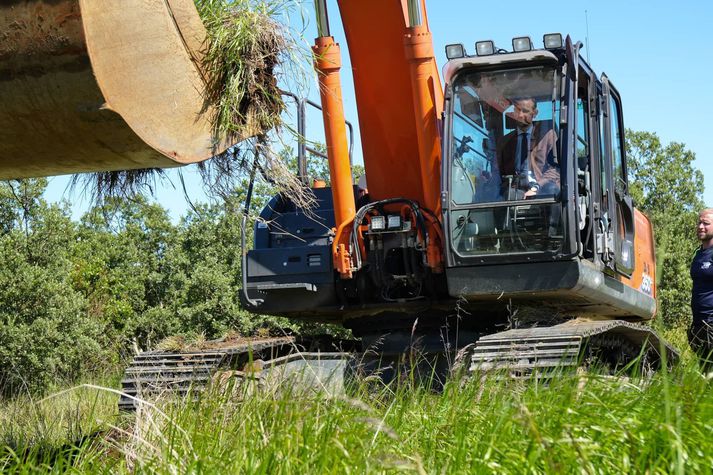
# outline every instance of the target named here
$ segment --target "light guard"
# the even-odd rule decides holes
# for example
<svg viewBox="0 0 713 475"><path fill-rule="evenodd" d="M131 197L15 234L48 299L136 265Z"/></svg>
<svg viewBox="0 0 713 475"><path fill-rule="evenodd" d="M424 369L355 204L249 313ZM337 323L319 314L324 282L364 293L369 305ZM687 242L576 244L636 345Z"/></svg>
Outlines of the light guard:
<svg viewBox="0 0 713 475"><path fill-rule="evenodd" d="M493 40L489 40L485 41L480 41L475 43L475 47L477 56L486 56L491 55L495 53L495 46Z"/></svg>

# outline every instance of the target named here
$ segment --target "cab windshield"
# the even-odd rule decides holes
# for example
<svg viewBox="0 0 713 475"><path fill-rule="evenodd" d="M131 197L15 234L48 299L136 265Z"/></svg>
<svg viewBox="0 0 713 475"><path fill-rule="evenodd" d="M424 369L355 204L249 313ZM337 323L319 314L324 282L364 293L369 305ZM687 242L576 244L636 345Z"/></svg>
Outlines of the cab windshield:
<svg viewBox="0 0 713 475"><path fill-rule="evenodd" d="M557 71L550 67L534 67L502 71L465 73L458 76L453 85L452 131L450 156L451 176L451 201L455 208L468 206L470 210L456 210L451 217L453 238L460 253L473 254L511 252L555 251L561 246L560 163L558 155L559 92Z"/></svg>

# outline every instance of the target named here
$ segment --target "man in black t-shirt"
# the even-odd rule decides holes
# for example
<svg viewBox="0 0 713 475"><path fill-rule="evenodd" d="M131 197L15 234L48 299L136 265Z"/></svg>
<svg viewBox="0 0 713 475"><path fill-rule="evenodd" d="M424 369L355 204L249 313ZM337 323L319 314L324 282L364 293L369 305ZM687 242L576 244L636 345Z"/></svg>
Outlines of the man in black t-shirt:
<svg viewBox="0 0 713 475"><path fill-rule="evenodd" d="M690 272L693 284L692 291L691 306L693 318L688 334L689 343L692 349L699 357L701 369L706 373L713 371L713 209L704 209L699 214L697 230L697 236L701 244L692 261Z"/></svg>

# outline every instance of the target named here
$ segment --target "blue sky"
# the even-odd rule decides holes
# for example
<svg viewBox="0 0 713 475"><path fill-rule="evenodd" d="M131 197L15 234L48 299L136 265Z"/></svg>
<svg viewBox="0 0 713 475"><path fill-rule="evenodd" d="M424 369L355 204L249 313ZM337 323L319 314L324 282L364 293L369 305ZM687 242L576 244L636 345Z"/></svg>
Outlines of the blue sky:
<svg viewBox="0 0 713 475"><path fill-rule="evenodd" d="M713 43L708 35L713 33L713 2L686 0L674 2L658 0L640 1L583 1L579 0L540 2L513 0L506 2L482 2L475 0L427 0L427 10L439 67L445 63L444 46L450 43L464 43L468 52L473 53L475 40L493 39L498 47L510 50L512 37L529 35L537 47L541 46L543 33L560 32L586 44L590 63L598 74L605 72L622 94L625 125L632 130L656 132L664 144L672 141L683 142L697 157L695 165L705 176L704 201L713 207L713 133L711 129L713 101L710 80L713 75ZM358 128L348 54L335 0L329 0L328 7L333 37L341 43L344 56L342 75L346 116ZM175 172L168 173L174 186L167 182L157 190L156 200L169 210L175 220L188 209ZM79 217L87 205L77 191L72 196L65 192L67 177L51 178L46 197L53 202L64 197L74 203L74 216ZM206 200L194 169L186 167L183 171L192 201ZM318 117L314 116L309 123L311 139L320 140ZM313 20L303 35L310 43L316 33ZM307 95L318 101L316 86L307 84ZM355 162L361 162L358 142L355 151ZM309 5L305 14L312 16ZM388 77L385 73L384 80L387 87Z"/></svg>

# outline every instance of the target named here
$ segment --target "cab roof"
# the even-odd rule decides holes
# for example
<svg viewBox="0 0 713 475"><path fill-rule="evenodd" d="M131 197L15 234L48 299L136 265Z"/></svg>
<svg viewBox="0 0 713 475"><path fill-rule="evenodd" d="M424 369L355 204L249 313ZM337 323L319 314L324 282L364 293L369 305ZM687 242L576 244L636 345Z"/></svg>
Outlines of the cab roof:
<svg viewBox="0 0 713 475"><path fill-rule="evenodd" d="M552 62L555 66L559 61L556 55L548 50L541 49L523 52L511 53L503 53L484 56L472 56L453 59L447 62L443 68L443 76L446 84L450 83L453 77L461 70L465 68L492 65L506 65L514 63L525 63L532 62L543 63Z"/></svg>

